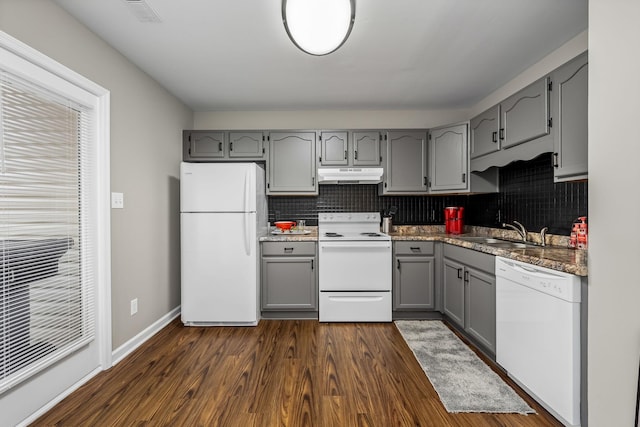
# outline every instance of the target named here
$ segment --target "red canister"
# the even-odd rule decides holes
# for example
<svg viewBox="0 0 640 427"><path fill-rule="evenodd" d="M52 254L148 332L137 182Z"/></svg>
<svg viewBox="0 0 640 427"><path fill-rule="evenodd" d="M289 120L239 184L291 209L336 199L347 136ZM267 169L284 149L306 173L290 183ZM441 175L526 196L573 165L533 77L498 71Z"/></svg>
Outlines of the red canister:
<svg viewBox="0 0 640 427"><path fill-rule="evenodd" d="M570 239L569 248L588 249L588 232L587 217L583 216L576 219L573 224Z"/></svg>
<svg viewBox="0 0 640 427"><path fill-rule="evenodd" d="M444 209L445 225L445 233L450 234L462 234L464 226L464 207L447 207Z"/></svg>

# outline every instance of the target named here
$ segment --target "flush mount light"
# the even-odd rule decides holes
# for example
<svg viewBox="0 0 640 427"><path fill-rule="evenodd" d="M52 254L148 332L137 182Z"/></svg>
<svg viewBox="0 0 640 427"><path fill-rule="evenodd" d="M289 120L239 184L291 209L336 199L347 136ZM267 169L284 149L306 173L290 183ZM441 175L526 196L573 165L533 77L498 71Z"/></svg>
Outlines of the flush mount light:
<svg viewBox="0 0 640 427"><path fill-rule="evenodd" d="M355 16L355 0L282 0L282 18L287 33L294 44L303 51L309 54L319 56L332 53L345 43L353 27Z"/></svg>

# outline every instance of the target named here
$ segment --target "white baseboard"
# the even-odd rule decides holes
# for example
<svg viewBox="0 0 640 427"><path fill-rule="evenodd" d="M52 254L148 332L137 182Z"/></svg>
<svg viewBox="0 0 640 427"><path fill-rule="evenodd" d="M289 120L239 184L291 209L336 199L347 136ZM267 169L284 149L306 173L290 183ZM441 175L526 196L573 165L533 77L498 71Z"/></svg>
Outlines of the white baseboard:
<svg viewBox="0 0 640 427"><path fill-rule="evenodd" d="M135 336L112 352L112 366L114 366L162 329L181 314L181 306L178 306Z"/></svg>

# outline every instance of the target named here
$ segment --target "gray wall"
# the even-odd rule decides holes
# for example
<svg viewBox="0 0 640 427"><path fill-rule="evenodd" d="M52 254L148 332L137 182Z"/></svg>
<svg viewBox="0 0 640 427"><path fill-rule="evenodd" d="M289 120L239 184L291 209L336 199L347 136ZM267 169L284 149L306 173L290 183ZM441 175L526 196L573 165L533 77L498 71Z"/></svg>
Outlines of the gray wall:
<svg viewBox="0 0 640 427"><path fill-rule="evenodd" d="M124 57L87 29L54 3L48 0L0 0L0 29L111 91L111 190L124 193L126 207L122 210L112 210L112 346L115 350L180 304L179 201L179 162L181 158L181 130L193 126L193 112ZM138 297L139 312L134 317L130 317L130 301Z"/></svg>
<svg viewBox="0 0 640 427"><path fill-rule="evenodd" d="M638 271L640 252L637 227L627 222L627 216L635 217L640 211L639 187L640 183L640 147L636 125L640 114L640 57L638 53L640 37L640 2L629 0L589 0L589 229L589 330L588 334L589 426L632 426L634 418L640 344L640 281ZM616 207L622 207L625 214L621 215Z"/></svg>

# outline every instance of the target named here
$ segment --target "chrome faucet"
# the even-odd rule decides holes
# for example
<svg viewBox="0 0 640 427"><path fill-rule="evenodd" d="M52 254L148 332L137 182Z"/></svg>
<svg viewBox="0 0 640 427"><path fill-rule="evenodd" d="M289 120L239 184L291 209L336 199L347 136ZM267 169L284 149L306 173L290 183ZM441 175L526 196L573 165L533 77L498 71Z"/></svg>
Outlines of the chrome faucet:
<svg viewBox="0 0 640 427"><path fill-rule="evenodd" d="M548 227L543 227L540 232L541 247L542 246L546 246L546 234L548 230Z"/></svg>
<svg viewBox="0 0 640 427"><path fill-rule="evenodd" d="M520 236L523 242L527 242L527 231L525 227L520 223L517 221L513 221L513 223L517 225L517 227L511 224L504 223L501 225L505 228L510 228L516 231Z"/></svg>

